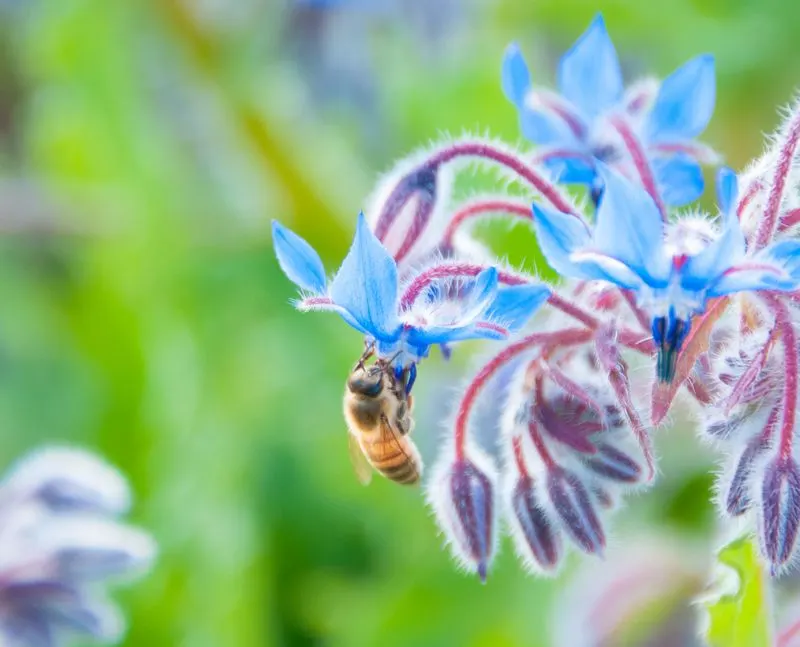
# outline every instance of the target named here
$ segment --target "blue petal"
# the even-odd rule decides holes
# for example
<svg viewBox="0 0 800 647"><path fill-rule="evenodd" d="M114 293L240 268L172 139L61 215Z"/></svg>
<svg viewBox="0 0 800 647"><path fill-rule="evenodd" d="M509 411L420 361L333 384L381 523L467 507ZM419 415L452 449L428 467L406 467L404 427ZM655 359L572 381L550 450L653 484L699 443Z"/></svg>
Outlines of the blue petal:
<svg viewBox="0 0 800 647"><path fill-rule="evenodd" d="M641 286L642 280L622 263L615 259L588 250L591 245L589 230L582 220L574 216L543 208L534 203L534 225L540 247L551 267L564 277L592 280L608 281L626 288L634 289Z"/></svg>
<svg viewBox="0 0 800 647"><path fill-rule="evenodd" d="M272 224L273 242L275 253L282 270L291 281L301 288L317 294L324 294L326 287L326 279L324 267L319 256L313 248L302 238L273 219Z"/></svg>
<svg viewBox="0 0 800 647"><path fill-rule="evenodd" d="M297 309L303 312L315 312L320 311L333 312L341 316L348 325L365 334L370 334L367 330L362 327L352 316L349 311L329 300L312 303L313 299L303 299L295 303Z"/></svg>
<svg viewBox="0 0 800 647"><path fill-rule="evenodd" d="M568 148L575 147L579 142L561 117L542 110L534 109L524 105L519 108L519 117L520 129L524 137L530 141L543 146L560 146Z"/></svg>
<svg viewBox="0 0 800 647"><path fill-rule="evenodd" d="M530 74L526 63L517 44L513 43L507 47L503 58L501 75L502 79L502 88L505 95L513 104L520 108L524 105L526 95L531 86Z"/></svg>
<svg viewBox="0 0 800 647"><path fill-rule="evenodd" d="M706 127L713 113L715 102L715 80L714 57L707 54L696 57L679 68L663 81L649 118L649 136L651 140L690 139L699 135Z"/></svg>
<svg viewBox="0 0 800 647"><path fill-rule="evenodd" d="M397 337L400 326L396 311L396 305L398 284L396 263L369 228L363 213L359 215L356 233L352 246L331 285L329 293L334 302L349 312L353 319L378 340L389 340Z"/></svg>
<svg viewBox="0 0 800 647"><path fill-rule="evenodd" d="M591 246L591 251L613 258L625 265L651 287L664 287L668 283L671 267L671 263L664 253L663 240L663 222L659 211L649 194L641 187L630 182L603 164L598 162L597 168L604 185L604 189L597 214L597 220Z"/></svg>
<svg viewBox="0 0 800 647"><path fill-rule="evenodd" d="M563 157L551 157L547 158L544 164L553 175L557 182L568 184L583 184L592 185L596 177L596 171L593 162L589 157L585 159L581 157L571 156L565 156Z"/></svg>
<svg viewBox="0 0 800 647"><path fill-rule="evenodd" d="M709 296L717 296L747 290L766 290L789 291L798 289L800 285L800 241L787 240L776 244L760 252L753 258L741 262L737 265L729 269L727 273L721 277L709 291Z"/></svg>
<svg viewBox="0 0 800 647"><path fill-rule="evenodd" d="M679 153L668 158L656 158L651 162L658 189L664 202L672 206L683 206L697 200L702 194L704 187L704 181L701 167L695 159L683 153Z"/></svg>
<svg viewBox="0 0 800 647"><path fill-rule="evenodd" d="M753 261L749 263L742 263L730 269L715 282L708 290L707 295L713 297L744 291L770 290L783 291L791 291L797 289L800 285L798 278L787 275L778 265L770 267L766 262Z"/></svg>
<svg viewBox="0 0 800 647"><path fill-rule="evenodd" d="M606 29L602 16L598 14L588 29L562 57L558 71L558 85L563 96L577 107L586 119L590 120L619 102L623 94L623 80L616 51Z"/></svg>
<svg viewBox="0 0 800 647"><path fill-rule="evenodd" d="M551 290L544 285L534 284L532 285L524 285L504 287L498 290L496 297L484 314L484 318L491 321L496 321L513 332L523 327L529 319L548 298Z"/></svg>
<svg viewBox="0 0 800 647"><path fill-rule="evenodd" d="M734 171L727 167L722 167L718 170L716 184L718 205L721 213L727 217L735 214L735 209L738 193L738 184L737 177Z"/></svg>
<svg viewBox="0 0 800 647"><path fill-rule="evenodd" d="M570 255L577 250L583 248L589 243L590 235L587 225L580 218L542 207L535 203L531 206L534 214L534 225L539 245L550 266L560 274L566 277L580 278L580 270L570 259Z"/></svg>
<svg viewBox="0 0 800 647"><path fill-rule="evenodd" d="M491 267L480 272L474 280L468 294L466 295L462 313L458 321L453 322L453 327L465 325L472 322L486 310L489 305L493 302L497 293L498 281L498 274L496 268Z"/></svg>
<svg viewBox="0 0 800 647"><path fill-rule="evenodd" d="M443 344L474 339L486 339L501 340L507 338L509 332L495 327L483 327L476 323L464 326L454 327L412 328L406 331L406 340L409 345L415 348L420 355L424 354L429 346L436 344Z"/></svg>
<svg viewBox="0 0 800 647"><path fill-rule="evenodd" d="M680 270L681 280L681 286L689 290L703 290L723 276L729 269L744 257L746 248L745 238L738 220L735 216L727 218L722 222L723 230L719 238L709 244L705 249L695 256L689 258ZM735 280L744 280L741 275Z"/></svg>
<svg viewBox="0 0 800 647"><path fill-rule="evenodd" d="M800 241L792 240L786 240L768 247L757 255L757 259L767 258L776 264L781 266L793 279L800 280Z"/></svg>

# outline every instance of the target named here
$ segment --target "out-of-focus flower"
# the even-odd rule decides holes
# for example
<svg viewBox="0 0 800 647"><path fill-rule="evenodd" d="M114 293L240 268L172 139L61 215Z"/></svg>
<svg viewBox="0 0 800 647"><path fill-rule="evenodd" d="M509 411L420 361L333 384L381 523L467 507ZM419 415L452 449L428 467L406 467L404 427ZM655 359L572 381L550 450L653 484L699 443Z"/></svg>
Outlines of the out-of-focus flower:
<svg viewBox="0 0 800 647"><path fill-rule="evenodd" d="M361 214L353 244L334 279L328 284L320 257L306 241L276 222L272 223L275 251L281 267L288 277L309 295L299 300L297 307L301 310L323 310L335 312L374 343L379 357L391 360L397 368L408 368L428 354L431 345L481 338L501 339L524 324L530 316L548 297L549 289L543 285L531 284L498 287L498 271L494 268L485 268L472 276L464 276L451 261L436 262L408 278L407 291L399 283L396 262L374 235Z"/></svg>
<svg viewBox="0 0 800 647"><path fill-rule="evenodd" d="M614 117L621 117L631 124L652 162L660 192L668 204L679 205L694 201L703 191L703 179L698 160L709 162L715 158L708 149L692 141L705 129L713 112L715 101L714 59L711 55L698 56L682 66L660 84L655 81L639 82L625 90L616 50L607 32L602 16L598 15L587 30L561 59L558 71L559 93L533 87L526 63L517 45L513 43L506 51L502 69L503 92L518 109L521 129L526 138L548 148L541 156L541 160L554 171L562 182L593 185L597 179L596 161L626 169L626 144L613 124Z"/></svg>
<svg viewBox="0 0 800 647"><path fill-rule="evenodd" d="M603 280L636 292L641 304L651 316L653 337L658 353L658 378L666 383L672 380L678 353L690 329L692 316L704 311L708 299L737 292L762 290L789 291L800 285L800 241L787 240L749 254L735 211L737 186L735 174L727 168L720 171L718 181L721 228L718 232L709 231L704 219L685 219L670 226L665 224L654 202L645 190L602 165L597 166L606 186L593 230L573 215L560 213L534 204L535 224L539 241L549 263L563 275L588 280Z"/></svg>
<svg viewBox="0 0 800 647"><path fill-rule="evenodd" d="M700 645L691 599L703 589L708 567L703 561L701 548L675 537L670 541L643 537L625 540L613 549L604 562L585 563L555 601L554 644L575 647L609 647L623 645L630 647L692 647Z"/></svg>
<svg viewBox="0 0 800 647"><path fill-rule="evenodd" d="M130 495L126 483L118 472L89 453L74 449L44 449L24 458L10 471L0 485L0 644L10 647L49 647L63 644L72 637L81 636L101 642L116 642L123 633L124 623L119 610L106 598L103 588L110 581L143 573L153 561L157 549L151 537L142 531L119 522L116 517L129 509Z"/></svg>

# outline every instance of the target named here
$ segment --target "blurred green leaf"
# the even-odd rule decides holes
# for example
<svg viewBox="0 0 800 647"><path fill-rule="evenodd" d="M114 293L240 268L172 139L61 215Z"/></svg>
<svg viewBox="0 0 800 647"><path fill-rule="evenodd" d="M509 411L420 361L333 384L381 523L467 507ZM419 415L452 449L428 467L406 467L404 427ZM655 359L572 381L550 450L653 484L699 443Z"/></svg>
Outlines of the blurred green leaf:
<svg viewBox="0 0 800 647"><path fill-rule="evenodd" d="M720 549L717 556L718 560L715 589L703 603L708 616L705 639L710 647L772 647L772 609L770 603L769 583L765 574L757 548L752 539L741 537L727 544Z"/></svg>

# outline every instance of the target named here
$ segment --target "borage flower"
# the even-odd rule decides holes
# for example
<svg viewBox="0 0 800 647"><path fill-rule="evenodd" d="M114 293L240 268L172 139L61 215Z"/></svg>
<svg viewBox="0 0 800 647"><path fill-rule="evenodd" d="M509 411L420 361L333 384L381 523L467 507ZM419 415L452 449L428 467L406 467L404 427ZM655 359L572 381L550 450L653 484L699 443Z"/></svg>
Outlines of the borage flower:
<svg viewBox="0 0 800 647"><path fill-rule="evenodd" d="M124 620L119 610L108 600L105 589L115 580L140 575L148 569L155 557L156 545L147 533L121 522L118 518L130 507L130 493L126 482L116 470L89 453L74 449L52 448L36 452L18 462L0 484L0 643L5 647L58 646L72 643L73 638L90 639L97 643L118 643L124 632Z"/></svg>
<svg viewBox="0 0 800 647"><path fill-rule="evenodd" d="M480 267L469 273L462 272L463 267L451 260L440 260L411 274L403 286L399 283L396 262L371 231L361 213L352 246L333 280L328 282L321 259L307 242L278 223L273 221L273 236L276 255L285 275L306 293L296 304L300 311L320 310L336 312L351 326L365 335L368 342L373 343L379 358L390 360L398 373L406 369L413 370L417 362L428 355L431 346L471 339L502 339L521 327L550 294L546 286L533 283L498 287L498 270L492 267Z"/></svg>
<svg viewBox="0 0 800 647"><path fill-rule="evenodd" d="M538 240L549 263L564 276L592 280L603 280L637 292L640 303L652 317L653 338L658 351L658 378L666 383L672 380L678 353L689 331L692 317L704 311L708 299L742 291L765 290L790 291L800 285L800 242L787 240L749 254L735 211L737 184L735 173L728 169L721 169L718 175L718 192L722 228L716 233L703 218L686 218L671 225L664 223L654 202L648 193L599 163L598 170L606 187L598 209L594 231L580 218L533 205Z"/></svg>
<svg viewBox="0 0 800 647"><path fill-rule="evenodd" d="M631 148L630 136L640 139L653 168L658 191L666 203L677 206L694 201L703 191L703 178L698 162L712 163L716 156L707 148L693 141L705 129L712 115L715 102L714 58L710 55L701 55L687 62L659 84L655 81L639 82L625 89L616 50L607 32L602 16L598 15L587 30L561 58L557 77L559 93L534 87L526 64L517 44L510 45L505 54L502 70L503 91L519 112L521 130L526 138L548 148L538 158L558 176L561 182L594 185L597 179L596 161L604 162L625 173L630 173L630 163L641 166L641 160L629 159L626 150Z"/></svg>

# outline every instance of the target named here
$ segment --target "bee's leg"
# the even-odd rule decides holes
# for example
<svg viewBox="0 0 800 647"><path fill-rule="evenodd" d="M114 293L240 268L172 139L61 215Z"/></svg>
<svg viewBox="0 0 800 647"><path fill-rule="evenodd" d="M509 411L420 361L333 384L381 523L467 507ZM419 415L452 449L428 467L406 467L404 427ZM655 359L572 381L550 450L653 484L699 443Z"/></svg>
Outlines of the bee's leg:
<svg viewBox="0 0 800 647"><path fill-rule="evenodd" d="M416 364L412 363L409 368L405 377L405 390L406 396L409 396L412 388L416 380L417 374Z"/></svg>
<svg viewBox="0 0 800 647"><path fill-rule="evenodd" d="M401 435L407 435L414 429L414 421L411 415L412 401L410 398L409 400L400 402L397 409L397 413L395 422L395 426Z"/></svg>
<svg viewBox="0 0 800 647"><path fill-rule="evenodd" d="M355 366L354 370L364 370L365 368L364 362L371 358L374 354L375 350L375 344L373 341L369 341L365 340L365 350Z"/></svg>

